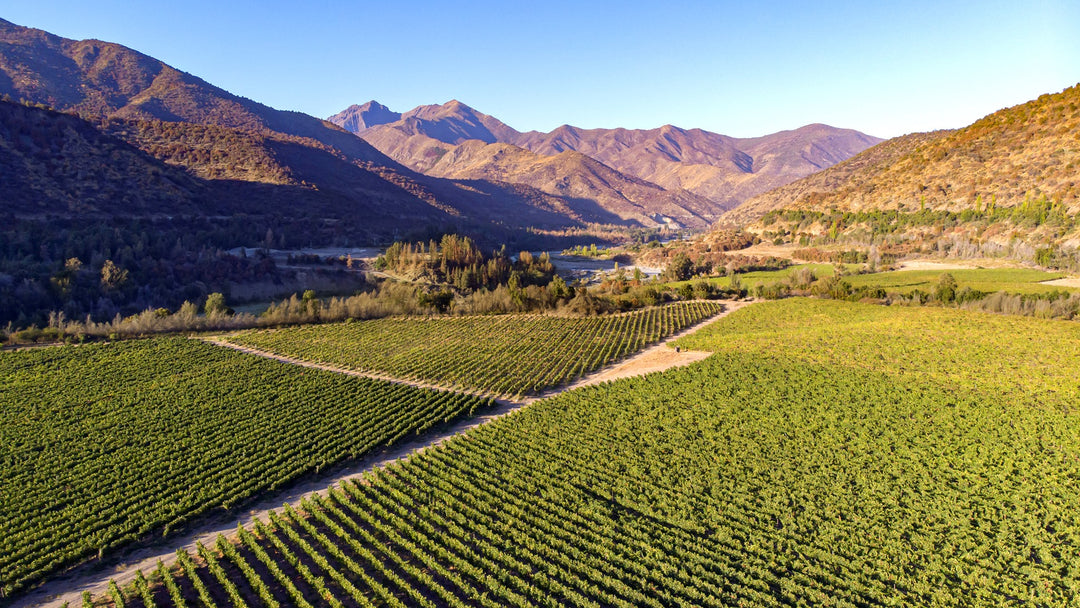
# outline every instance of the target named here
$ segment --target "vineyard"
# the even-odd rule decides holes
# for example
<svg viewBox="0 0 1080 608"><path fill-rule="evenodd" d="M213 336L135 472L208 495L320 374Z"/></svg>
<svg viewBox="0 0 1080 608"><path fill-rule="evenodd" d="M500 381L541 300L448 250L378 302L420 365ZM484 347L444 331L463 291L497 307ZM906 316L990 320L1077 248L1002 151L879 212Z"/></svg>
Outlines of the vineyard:
<svg viewBox="0 0 1080 608"><path fill-rule="evenodd" d="M158 339L114 344L55 348L0 354L0 407L5 421L0 427L0 587L5 595L39 581L53 573L152 534L167 533L197 515L234 506L304 475L488 406L488 400L295 367L186 339Z"/></svg>
<svg viewBox="0 0 1080 608"><path fill-rule="evenodd" d="M300 359L349 369L438 384L450 388L517 397L561 385L622 358L721 311L722 304L714 302L689 302L615 315L592 317L561 317L541 315L515 315L425 318L393 318L360 322L244 332L226 338L231 343Z"/></svg>
<svg viewBox="0 0 1080 608"><path fill-rule="evenodd" d="M1080 329L1072 324L982 315L953 310L910 310L801 299L751 306L682 343L718 352L694 366L574 391L546 400L305 503L195 552L99 602L135 607L320 606L930 606L1062 606L1080 603L1080 385ZM906 357L887 359L908 346L917 347Z"/></svg>

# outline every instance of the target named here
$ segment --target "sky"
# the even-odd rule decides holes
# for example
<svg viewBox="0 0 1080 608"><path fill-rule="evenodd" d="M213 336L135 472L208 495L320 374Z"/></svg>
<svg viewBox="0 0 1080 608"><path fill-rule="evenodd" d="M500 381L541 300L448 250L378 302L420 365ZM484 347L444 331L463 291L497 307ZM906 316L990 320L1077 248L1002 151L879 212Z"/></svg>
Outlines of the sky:
<svg viewBox="0 0 1080 608"><path fill-rule="evenodd" d="M296 110L324 118L354 104L374 99L398 111L457 99L518 129L548 131L559 126L652 128L667 124L748 138L818 122L883 137L966 125L991 112L1080 83L1080 3L1075 0L975 1L947 0L818 2L638 1L380 1L139 1L0 0L0 18L72 39L96 38L129 46L232 92L281 109Z"/></svg>

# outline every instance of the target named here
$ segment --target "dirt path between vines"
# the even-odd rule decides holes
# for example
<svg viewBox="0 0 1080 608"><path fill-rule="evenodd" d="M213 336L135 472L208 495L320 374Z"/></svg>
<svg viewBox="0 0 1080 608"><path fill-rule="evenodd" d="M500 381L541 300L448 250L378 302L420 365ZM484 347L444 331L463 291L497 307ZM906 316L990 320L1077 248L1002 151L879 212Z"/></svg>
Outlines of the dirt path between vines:
<svg viewBox="0 0 1080 608"><path fill-rule="evenodd" d="M26 608L42 606L80 606L82 592L89 592L96 598L108 593L108 581L113 580L122 587L133 582L138 571L147 574L157 568L159 560L167 566L175 562L177 549L194 552L198 542L211 547L219 534L234 535L238 525L249 526L256 518L267 523L270 510L278 510L286 503L296 507L306 498L328 490L425 449L436 446L453 437L492 421L539 400L550 398L567 391L620 378L636 376L690 364L712 354L701 351L676 352L670 343L716 322L730 314L755 302L751 301L726 302L724 311L668 337L630 357L589 374L574 382L523 400L494 399L497 405L477 416L460 420L422 437L386 448L343 466L329 468L321 475L300 481L285 490L255 502L242 511L225 512L214 518L201 520L195 524L199 529L184 535L133 548L123 556L77 566L67 573L55 577L10 604L10 608ZM217 338L202 338L206 341L226 347L292 364L351 375L379 379L417 387L450 390L445 387L303 361L229 343Z"/></svg>

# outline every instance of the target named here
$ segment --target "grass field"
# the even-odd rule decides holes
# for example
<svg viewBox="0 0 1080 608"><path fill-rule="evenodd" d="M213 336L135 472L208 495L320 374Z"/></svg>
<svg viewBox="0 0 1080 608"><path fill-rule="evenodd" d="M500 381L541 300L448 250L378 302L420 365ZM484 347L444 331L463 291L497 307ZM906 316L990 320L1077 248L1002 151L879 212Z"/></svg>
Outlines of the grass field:
<svg viewBox="0 0 1080 608"><path fill-rule="evenodd" d="M931 293L943 274L949 273L958 281L958 288L968 287L974 290L989 293L1001 291L1016 294L1048 293L1054 291L1080 292L1080 289L1048 285L1042 282L1064 277L1064 273L1020 268L973 268L945 270L904 270L865 274L848 274L843 278L854 287L880 287L889 293L908 294L917 289ZM742 287L752 291L756 286L784 280L800 269L809 269L819 278L832 276L836 270L834 264L800 264L777 271L750 272L738 275ZM731 283L730 277L713 277L705 280L720 287L729 287ZM676 288L697 280L691 280L664 284ZM848 265L849 270L856 270L859 265Z"/></svg>
<svg viewBox="0 0 1080 608"><path fill-rule="evenodd" d="M831 276L835 273L835 265L828 263L815 263L794 265L784 269L778 270L749 272L737 274L743 288L752 290L756 285L770 283L790 277L796 270L804 268L809 269L819 278ZM714 285L721 287L731 287L731 278L726 277L711 277L704 280ZM676 281L663 284L668 287L677 288L687 284L692 284L701 279L693 279L686 281ZM853 269L857 265L848 265Z"/></svg>
<svg viewBox="0 0 1080 608"><path fill-rule="evenodd" d="M229 605L568 606L1067 606L1080 602L1080 385L1080 327L1070 323L986 315L955 310L892 308L831 301L794 299L751 306L681 342L684 346L714 350L714 356L690 367L583 389L545 400L304 505L187 559L185 566L151 575L151 584L127 591L125 606Z"/></svg>
<svg viewBox="0 0 1080 608"><path fill-rule="evenodd" d="M150 533L159 534L209 510L227 508L298 477L448 421L489 405L488 400L301 368L186 339L171 338L74 347L58 347L0 354L0 545L0 588L6 594L90 557L108 553Z"/></svg>
<svg viewBox="0 0 1080 608"><path fill-rule="evenodd" d="M987 269L926 270L906 270L851 276L845 278L855 287L865 286L884 288L887 292L906 294L916 289L931 293L942 275L946 273L950 274L956 279L959 288L968 287L974 290L990 293L1001 291L1018 294L1041 293L1056 291L1080 291L1080 289L1046 285L1041 282L1062 278L1065 274L1031 269L1008 268Z"/></svg>
<svg viewBox="0 0 1080 608"><path fill-rule="evenodd" d="M625 314L583 318L536 315L514 315L424 318L393 318L358 322L245 332L226 338L232 343L318 363L442 385L453 388L517 397L566 383L635 352L647 345L722 311L722 304L713 302L675 303Z"/></svg>

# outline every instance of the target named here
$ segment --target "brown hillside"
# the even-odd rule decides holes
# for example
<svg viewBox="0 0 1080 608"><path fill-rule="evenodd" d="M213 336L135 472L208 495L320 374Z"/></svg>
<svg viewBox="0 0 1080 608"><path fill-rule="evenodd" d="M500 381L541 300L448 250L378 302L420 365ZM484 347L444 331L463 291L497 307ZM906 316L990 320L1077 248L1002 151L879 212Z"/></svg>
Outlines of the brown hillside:
<svg viewBox="0 0 1080 608"><path fill-rule="evenodd" d="M206 193L204 186L182 169L167 166L121 140L105 135L79 118L48 110L0 101L0 191L3 202L1 211L17 216L121 214L125 215L182 214L198 213Z"/></svg>
<svg viewBox="0 0 1080 608"><path fill-rule="evenodd" d="M394 234L404 231L465 231L496 240L532 227L556 230L582 227L579 219L563 214L551 197L525 185L449 181L418 174L392 160L361 139L331 123L298 113L280 111L232 94L124 46L92 40L76 42L0 20L0 93L80 114L103 129L169 163L187 168L194 176L227 183L210 190L215 193L244 191L240 181L282 188L280 192L264 186L251 202L262 213L323 219L327 222L363 223L371 228L363 234ZM223 215L230 202L221 200L221 209L206 208L210 216ZM477 125L499 126L477 116Z"/></svg>
<svg viewBox="0 0 1080 608"><path fill-rule="evenodd" d="M681 190L668 191L648 182L625 175L581 153L569 151L553 156L543 156L509 144L486 144L474 139L448 150L427 170L428 174L461 179L483 179L525 184L562 199L580 216L590 221L600 221L595 207L646 227L664 226L666 217L675 220L680 226L703 230L718 217L719 207L710 201Z"/></svg>
<svg viewBox="0 0 1080 608"><path fill-rule="evenodd" d="M355 159L392 164L374 149L335 125L297 112L281 111L235 95L155 59L121 45L95 40L72 41L40 30L22 27L0 20L0 93L87 116L111 116L121 118L188 122L257 131L269 130L313 139L334 147Z"/></svg>
<svg viewBox="0 0 1080 608"><path fill-rule="evenodd" d="M467 139L460 145L446 143L416 131L408 120L369 129L362 135L377 148L403 164L428 175L454 179L485 180L529 186L560 200L560 208L582 222L632 224L645 227L666 226L668 217L680 226L699 230L707 228L719 215L723 208L711 201L682 190L667 191L653 184L623 174L583 154L568 151L555 156L544 156L509 144L485 142L477 138Z"/></svg>
<svg viewBox="0 0 1080 608"><path fill-rule="evenodd" d="M1046 94L1033 101L993 113L967 127L957 130L904 136L881 144L838 166L752 200L724 217L736 222L749 222L771 209L788 208L822 211L833 208L843 211L867 211L881 209L917 211L923 208L957 211L993 204L999 207L1012 207L1042 196L1074 213L1080 209L1080 84L1056 94Z"/></svg>
<svg viewBox="0 0 1080 608"><path fill-rule="evenodd" d="M442 105L422 106L402 115L401 120L361 130L350 128L388 155L407 165L422 171L439 159L426 142L409 141L410 137L420 135L448 144L456 145L470 139L491 143L509 143L550 157L572 150L584 154L626 175L647 181L669 190L686 190L712 201L727 209L752 196L810 174L848 158L881 140L857 132L820 125L813 125L751 139L738 139L698 129L686 130L670 125L650 130L606 129L582 129L565 125L549 133L536 132L520 133L494 118L455 101ZM333 122L349 127L345 113L330 118Z"/></svg>
<svg viewBox="0 0 1080 608"><path fill-rule="evenodd" d="M917 133L891 139L876 145L847 160L814 174L750 199L723 215L722 222L733 224L744 224L754 221L769 211L796 205L796 201L816 201L830 193L839 196L841 191L852 194L862 189L868 189L870 183L879 176L888 171L891 165L920 146L943 136L950 131L938 131L929 133Z"/></svg>
<svg viewBox="0 0 1080 608"><path fill-rule="evenodd" d="M650 181L666 188L682 188L718 202L728 209L754 195L805 176L850 157L881 140L855 131L819 125L813 125L752 139L738 139L698 129L687 130L668 125L651 130L601 129L583 130L565 126L548 134L526 133L516 143L531 150L548 154L563 150L576 150L603 162L622 172Z"/></svg>

